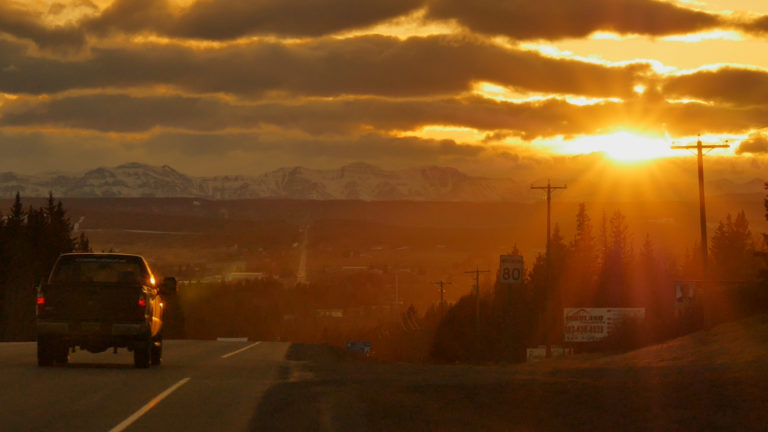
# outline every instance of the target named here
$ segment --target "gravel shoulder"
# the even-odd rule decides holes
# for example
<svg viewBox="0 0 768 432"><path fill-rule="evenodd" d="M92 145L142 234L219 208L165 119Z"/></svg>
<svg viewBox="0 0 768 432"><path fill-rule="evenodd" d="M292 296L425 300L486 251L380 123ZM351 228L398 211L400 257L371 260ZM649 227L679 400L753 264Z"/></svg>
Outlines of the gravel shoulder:
<svg viewBox="0 0 768 432"><path fill-rule="evenodd" d="M620 355L585 355L524 365L461 365L389 364L351 359L329 347L294 344L289 351L283 381L267 391L252 422L254 430L321 431L372 430L377 431L471 431L734 430L768 431L768 316L758 316L673 340L663 344Z"/></svg>

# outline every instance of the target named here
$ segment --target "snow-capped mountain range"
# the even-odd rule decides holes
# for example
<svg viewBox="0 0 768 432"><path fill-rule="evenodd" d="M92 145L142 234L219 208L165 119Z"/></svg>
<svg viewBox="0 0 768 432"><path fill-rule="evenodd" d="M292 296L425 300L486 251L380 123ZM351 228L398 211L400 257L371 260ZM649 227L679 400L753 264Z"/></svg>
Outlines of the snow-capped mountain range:
<svg viewBox="0 0 768 432"><path fill-rule="evenodd" d="M8 172L0 174L0 197L10 198L18 191L23 197L46 197L50 191L57 197L194 197L210 199L237 199L270 198L330 200L369 200L458 201L508 201L522 185L510 179L493 179L469 176L454 168L440 167L429 167L388 171L363 163L355 163L332 170L321 170L298 167L283 168L257 176L240 176L191 177L166 165L161 167L135 163L129 163L111 168L98 168L79 175L53 174L31 176Z"/></svg>

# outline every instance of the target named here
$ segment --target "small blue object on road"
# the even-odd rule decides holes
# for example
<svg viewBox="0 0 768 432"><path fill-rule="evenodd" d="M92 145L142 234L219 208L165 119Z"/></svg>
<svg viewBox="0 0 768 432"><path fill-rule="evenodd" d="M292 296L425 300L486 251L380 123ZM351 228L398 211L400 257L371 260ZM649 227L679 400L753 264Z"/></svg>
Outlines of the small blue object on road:
<svg viewBox="0 0 768 432"><path fill-rule="evenodd" d="M346 344L347 351L366 355L370 355L371 351L371 342L367 341L351 341Z"/></svg>

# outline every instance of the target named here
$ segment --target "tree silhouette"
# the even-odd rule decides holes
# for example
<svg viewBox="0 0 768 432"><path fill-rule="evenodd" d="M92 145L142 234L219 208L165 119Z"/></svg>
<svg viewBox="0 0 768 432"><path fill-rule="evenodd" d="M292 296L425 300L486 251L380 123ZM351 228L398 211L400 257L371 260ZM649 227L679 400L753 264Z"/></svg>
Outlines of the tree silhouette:
<svg viewBox="0 0 768 432"><path fill-rule="evenodd" d="M753 280L757 274L758 262L755 253L754 241L743 209L733 219L729 213L724 220L720 222L712 237L710 251L714 275L721 280L742 281Z"/></svg>
<svg viewBox="0 0 768 432"><path fill-rule="evenodd" d="M564 278L562 283L564 307L578 307L590 305L596 297L595 288L596 276L598 272L597 249L597 243L594 236L592 224L584 203L580 203L576 218L576 231L573 239L569 246L569 251Z"/></svg>
<svg viewBox="0 0 768 432"><path fill-rule="evenodd" d="M0 225L0 297L2 304L0 311L0 337L7 339L31 339L34 335L34 301L37 284L44 280L60 253L73 251L75 244L72 234L72 226L60 201L56 201L50 193L46 207L36 209L32 207L25 211L19 193L17 193L8 216ZM88 239L83 234L78 241L78 245L88 245Z"/></svg>

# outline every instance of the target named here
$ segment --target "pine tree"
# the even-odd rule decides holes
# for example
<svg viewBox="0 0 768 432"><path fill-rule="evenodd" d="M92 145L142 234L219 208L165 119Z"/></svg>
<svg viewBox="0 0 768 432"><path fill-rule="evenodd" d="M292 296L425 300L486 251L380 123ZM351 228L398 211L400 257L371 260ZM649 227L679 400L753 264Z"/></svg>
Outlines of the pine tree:
<svg viewBox="0 0 768 432"><path fill-rule="evenodd" d="M563 278L566 260L569 252L560 231L559 225L555 224L549 243L549 263L546 255L539 254L536 258L530 276L529 285L533 293L533 308L538 321L537 341L542 344L546 335L562 334L559 325L559 319L562 315L562 295L560 282Z"/></svg>
<svg viewBox="0 0 768 432"><path fill-rule="evenodd" d="M10 234L13 236L19 234L21 230L21 228L25 221L25 215L19 192L17 192L8 218L6 224Z"/></svg>
<svg viewBox="0 0 768 432"><path fill-rule="evenodd" d="M34 300L36 284L44 280L59 254L72 251L75 244L72 234L72 226L60 201L56 202L50 193L47 206L37 209L31 207L25 212L18 192L8 216L0 225L0 297L2 301L0 321L0 336L10 339L30 339L34 333ZM80 244L89 245L84 235L79 240Z"/></svg>
<svg viewBox="0 0 768 432"><path fill-rule="evenodd" d="M2 338L5 332L5 325L6 321L5 312L5 279L9 270L7 240L6 220L1 211L0 213L0 338Z"/></svg>
<svg viewBox="0 0 768 432"><path fill-rule="evenodd" d="M89 241L87 237L84 232L81 232L75 242L75 252L92 252Z"/></svg>
<svg viewBox="0 0 768 432"><path fill-rule="evenodd" d="M576 232L573 240L569 246L569 255L566 265L565 277L563 281L564 303L565 307L573 307L588 306L594 303L596 274L598 269L596 240L594 236L591 220L587 213L585 204L581 202L576 217Z"/></svg>
<svg viewBox="0 0 768 432"><path fill-rule="evenodd" d="M712 238L710 250L714 273L719 278L723 280L738 280L745 281L754 279L759 268L755 252L755 247L751 232L743 209L737 215L734 220L729 213L725 219L719 223Z"/></svg>
<svg viewBox="0 0 768 432"><path fill-rule="evenodd" d="M660 267L656 255L655 247L650 236L647 232L640 249L637 266L633 267L635 275L633 278L632 300L632 304L636 306L658 306L659 299L658 297L661 280Z"/></svg>
<svg viewBox="0 0 768 432"><path fill-rule="evenodd" d="M631 264L632 251L630 241L629 230L626 222L626 218L618 209L611 217L607 225L604 217L602 234L603 246L598 294L599 296L598 302L605 306L625 306L628 301L629 274L628 270Z"/></svg>

